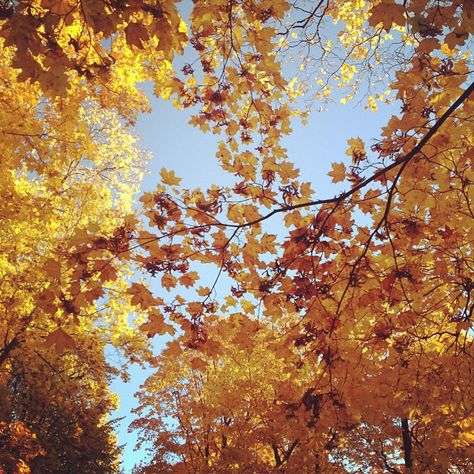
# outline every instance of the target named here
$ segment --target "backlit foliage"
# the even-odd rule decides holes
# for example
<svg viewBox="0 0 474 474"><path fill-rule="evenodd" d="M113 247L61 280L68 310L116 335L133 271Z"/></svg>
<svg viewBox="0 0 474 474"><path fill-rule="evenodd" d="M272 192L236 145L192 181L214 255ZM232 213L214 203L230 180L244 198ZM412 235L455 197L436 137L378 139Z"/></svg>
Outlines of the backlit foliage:
<svg viewBox="0 0 474 474"><path fill-rule="evenodd" d="M137 472L384 472L469 473L474 470L472 361L473 271L473 92L471 56L474 8L471 0L276 1L219 0L191 2L119 0L26 0L0 2L2 170L1 234L1 397L6 400L0 426L6 443L18 444L17 459L0 457L6 469L43 472L64 446L52 445L36 417L35 399L50 403L44 380L56 395L57 410L47 413L49 426L87 452L87 433L105 432L87 462L98 463L90 472L113 472L117 469L114 438L106 420L114 401L106 386L113 370L103 357L106 345L120 348L130 361L148 361L157 369L140 390L137 428L151 455ZM161 169L157 190L140 196L144 223L131 210L144 159L131 130L138 113L149 109L138 83L151 80L157 96L194 111L191 124L219 136L217 163L236 180L232 186L187 190L172 170ZM346 157L335 157L329 177L347 191L316 198L311 183L303 182L281 143L295 118L305 120L313 105L333 99L356 102L375 111L382 100L401 106L381 131L379 139L369 145L357 137L349 139ZM168 333L175 337L162 354L152 359L145 337ZM163 290L159 294L131 276L137 268L155 278ZM223 280L230 281L228 294L219 293ZM203 265L214 278L203 277Z"/></svg>

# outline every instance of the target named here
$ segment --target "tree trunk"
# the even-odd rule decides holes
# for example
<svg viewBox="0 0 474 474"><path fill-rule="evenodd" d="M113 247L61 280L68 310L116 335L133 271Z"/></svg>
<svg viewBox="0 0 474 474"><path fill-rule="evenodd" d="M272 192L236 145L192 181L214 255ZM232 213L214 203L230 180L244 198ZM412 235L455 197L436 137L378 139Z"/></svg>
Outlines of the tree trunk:
<svg viewBox="0 0 474 474"><path fill-rule="evenodd" d="M408 418L402 418L401 423L402 430L403 448L405 468L405 473L410 474L413 472L412 447L411 436L409 428L409 422Z"/></svg>

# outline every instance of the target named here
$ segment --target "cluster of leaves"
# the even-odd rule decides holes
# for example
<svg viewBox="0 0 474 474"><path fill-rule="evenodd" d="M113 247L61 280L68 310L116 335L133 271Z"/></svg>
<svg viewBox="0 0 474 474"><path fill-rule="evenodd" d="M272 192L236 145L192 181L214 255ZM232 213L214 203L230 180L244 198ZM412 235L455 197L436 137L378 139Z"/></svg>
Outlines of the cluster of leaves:
<svg viewBox="0 0 474 474"><path fill-rule="evenodd" d="M443 472L455 466L461 472L471 472L473 459L472 438L473 420L465 411L472 400L463 388L468 384L472 361L459 364L455 347L447 349L438 341L423 340L416 343L406 337L394 350L388 349L385 359L372 357L378 352L373 343L361 343L358 339L338 340L338 350L329 374L327 361L313 353L309 354L297 344L288 328L277 329L238 313L225 318L207 319L208 342L217 347L218 355L202 350L182 349L186 341L176 340L152 363L157 373L148 378L139 394L140 417L132 426L142 434L142 441L149 449L150 459L136 470L143 473L172 472L273 472L277 469L287 472L315 470L321 472L401 472L402 426L410 420L409 435L413 441L413 458L421 472ZM298 325L300 319L295 317L288 324ZM372 350L371 365L364 363ZM306 332L310 330L310 323L305 323Z"/></svg>
<svg viewBox="0 0 474 474"><path fill-rule="evenodd" d="M119 348L132 361L152 360L146 336L179 332L155 363L157 372L143 386L137 426L152 449L151 461L137 469L141 472L269 472L276 468L325 472L401 472L403 463L407 472L472 472L473 399L471 394L473 290L473 162L471 62L467 51L474 25L474 8L470 0L396 0L303 2L229 0L195 1L191 13L179 12L175 1L100 0L26 0L0 3L0 132L2 136L0 263L0 373L2 446L14 446L14 456L0 456L6 472L77 472L79 465L91 472L117 472L117 448L107 416L115 403L107 384L114 371L103 356L107 345ZM346 163L333 163L332 180L347 185L347 192L316 200L310 183L303 183L281 144L293 116L307 117L296 100L313 85L284 77L281 63L298 50L304 71L311 61L321 66L316 98L329 97L333 81L349 91L340 101L350 100L364 81L386 77L395 100L401 104L400 115L392 117L369 152L360 138L349 139ZM138 112L149 109L137 83L152 79L156 96L173 100L177 107L197 106L191 124L223 136L216 155L221 167L235 177L235 186L191 190L181 188L175 173L163 169L157 191L140 197L148 226L139 223L131 208L144 159L131 130ZM128 281L137 267L157 278L173 298L153 294L145 284ZM175 72L172 61L187 48L196 58ZM214 284L201 281L198 264L217 269ZM215 292L224 274L232 282L228 296L220 300ZM287 234L278 235L266 224L282 215ZM384 92L373 94L369 86L368 107L375 109Z"/></svg>
<svg viewBox="0 0 474 474"><path fill-rule="evenodd" d="M92 472L116 472L117 452L114 436L105 418L116 403L107 388L110 376L118 371L107 363L103 352L108 345L120 349L130 361L143 361L150 357L146 336L135 331L128 317L134 312L139 322L148 301L139 283L128 284L136 268L133 256L136 221L131 212L132 196L137 191L145 159L130 128L139 112L148 110L147 100L136 84L152 79L158 96L175 99L177 107L201 104L196 124L225 128L231 136L240 134L240 117L250 122L244 128L250 132L269 127L268 118L279 98L270 93L273 83L285 84L273 57L270 37L257 35L263 28L250 4L197 4L190 18L192 37L174 2L26 0L0 2L0 81L2 156L0 214L2 218L0 270L1 281L0 362L2 398L2 422L11 439L13 431L20 426L39 443L31 443L30 454L23 455L21 449L3 463L2 468L39 472L78 472L78 464ZM198 80L190 65L184 68L181 80L172 69L172 61L188 42L198 54L203 73ZM250 71L231 70L226 62L239 50L240 64L257 65ZM268 3L266 20L283 17L286 3L272 12ZM229 118L246 103L248 109L233 121ZM281 112L286 127L289 108ZM119 372L126 378L125 366Z"/></svg>
<svg viewBox="0 0 474 474"><path fill-rule="evenodd" d="M224 169L238 177L234 187L187 190L179 188L179 179L164 170L158 191L142 196L145 212L157 232L142 231L136 238L145 252L139 259L152 276L160 276L163 288L177 291L173 302L148 300L154 316L142 328L152 334L167 330L162 321L174 321L184 333L159 359L156 372L140 391L142 416L135 424L151 444L152 460L138 472L208 472L266 472L284 465L288 472L313 468L318 472L401 472L403 464L408 472L471 472L472 462L473 399L468 388L472 368L473 262L472 257L473 213L472 196L473 168L471 63L465 47L473 28L474 13L470 2L385 2L323 2L306 18L314 29L322 12L346 23L341 43L353 60L363 56L367 64L385 60L376 42L387 33L405 44L406 52L391 79L390 87L401 106L400 114L391 118L369 151L359 138L349 140L348 161L333 164L332 181L345 183L348 190L334 197L315 199L309 183L301 182L292 164L267 161L264 148L234 151L232 139L221 144L218 157ZM201 286L194 264L212 264L217 268L216 281L208 287ZM266 223L281 214L288 232L283 238L270 231ZM225 274L232 283L230 294L222 301L216 295L217 281ZM196 286L196 300L183 299L178 288ZM277 389L286 376L292 381L285 395ZM256 332L270 335L254 344ZM175 426L164 418L174 413ZM361 49L361 37L372 37ZM347 13L356 5L357 15ZM172 369L178 358L183 365Z"/></svg>
<svg viewBox="0 0 474 474"><path fill-rule="evenodd" d="M98 472L109 473L118 471L118 449L112 426L107 423L108 413L116 407L116 400L107 387L116 369L107 363L103 352L108 344L120 348L128 358L133 351L139 358L147 352L147 341L135 333L128 320L131 307L126 281L133 268L124 258L111 267L110 262L122 248L128 234L127 216L131 211L131 198L136 191L145 159L138 147L136 139L114 110L104 109L89 92L86 84L73 84L69 95L47 99L39 83L23 82L13 66L15 49L6 47L2 38L0 65L0 131L2 142L2 156L0 213L1 217L0 296L1 317L0 324L0 421L5 432L1 452L11 454L0 457L0 468L8 472Z"/></svg>

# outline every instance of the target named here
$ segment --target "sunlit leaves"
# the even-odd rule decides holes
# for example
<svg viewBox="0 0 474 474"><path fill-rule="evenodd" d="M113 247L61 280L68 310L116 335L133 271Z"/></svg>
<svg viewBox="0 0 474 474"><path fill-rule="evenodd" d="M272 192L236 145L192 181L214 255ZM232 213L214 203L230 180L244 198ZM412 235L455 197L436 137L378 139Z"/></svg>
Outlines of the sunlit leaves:
<svg viewBox="0 0 474 474"><path fill-rule="evenodd" d="M7 377L0 388L2 420L18 416L30 425L2 424L18 451L29 445L30 431L62 441L61 460L72 460L69 449L87 450L89 433L95 433L101 452L91 454L116 471L115 442L102 423L114 403L106 384L113 371L103 356L105 348L116 348L130 361L154 363L156 370L141 390L138 426L152 445L152 466L142 472L194 471L233 472L304 472L391 471L413 464L418 472L472 472L472 322L474 285L472 281L472 104L468 50L473 18L471 2L319 1L313 7L285 1L195 1L189 13L180 12L173 0L159 3L47 0L0 5L1 78L2 190L0 213L2 217L0 365ZM153 80L155 94L181 108L193 108L192 125L220 136L216 162L229 174L230 184L191 189L171 170L161 168L156 189L141 196L144 223L133 215L133 195L138 188L144 158L129 127L148 106L136 84ZM376 141L349 138L346 161L331 155L331 183L345 183L345 191L315 195L309 182L301 182L298 168L288 160L281 140L292 131L292 118L305 117L314 100L354 100L366 84L367 96L357 98L375 112L390 95L399 101L400 111L390 118ZM152 358L145 339L167 334L174 338L159 358ZM77 472L77 465L52 469L49 457L42 471ZM135 274L138 269L155 283L153 289ZM299 61L297 75L288 61L293 55ZM34 421L43 411L50 425ZM186 45L186 62L175 67ZM24 464L35 456L25 453Z"/></svg>
<svg viewBox="0 0 474 474"><path fill-rule="evenodd" d="M168 381L152 375L141 394L143 414L148 404L159 412L155 421L143 416L137 423L147 437L154 433L154 460L163 470L169 453L199 470L205 464L220 473L235 469L263 472L282 466L292 471L308 469L347 472L347 465L366 472L384 466L389 470L403 463L401 417L408 417L408 425L437 441L422 449L414 437L411 442L412 461L421 471L470 464L464 435L448 437L442 426L459 426L463 409L446 409L447 399L469 379L472 307L470 278L472 218L469 189L471 168L464 157L472 144L466 126L472 107L467 81L466 58L458 51L452 52L442 41L464 24L464 10L447 1L438 11L430 2L332 2L328 13L342 24L337 45L348 53L334 78L343 86L358 83L362 74L384 66L384 53L396 63L390 88L401 103L401 112L389 120L379 139L367 144L360 138L348 139L348 163L335 156L329 176L333 183L346 183L345 191L315 198L309 184L298 182L298 170L287 161L278 141L289 130L287 107L272 115L268 100L255 99L244 119L235 105L245 92L263 87L254 78L260 66L247 59L245 75L230 60L225 71L231 82L199 94L196 80L188 80L194 100L206 102L204 115L191 121L205 130L220 117L227 117L213 131L225 131L228 140L219 145L217 157L222 168L236 177L236 185L216 190L174 190L172 196L159 192L144 199L147 215L158 226L157 239L164 242L149 255L159 259L161 283L171 293L193 289L186 277L196 263L215 268L215 284L198 286L197 292L166 309L184 330L180 345L175 340L157 362L159 374L168 373ZM248 38L264 58L273 37L265 27L252 29L250 36L243 26L246 10L236 7L230 39ZM193 46L205 56L204 66L211 76L218 61L219 36L202 34L193 37ZM222 7L213 18L205 7L195 9L196 18L229 36L217 19L225 17ZM386 83L383 90L371 92L364 100L373 111L388 94ZM321 79L319 97L327 100L335 88ZM235 399L227 389L233 381L248 388ZM231 281L229 294L217 295L224 274ZM164 426L163 412L176 413L177 425ZM248 148L257 130L263 138L255 153ZM280 217L289 231L280 234L271 226ZM272 95L281 98L281 84L274 75ZM290 29L280 45L303 36ZM403 42L405 49L390 57L390 47ZM311 15L320 20L321 34L324 16L317 8ZM451 367L457 366L458 381L447 376ZM247 400L243 394L259 392L260 400ZM258 338L268 331L273 331L269 344ZM262 64L271 72L277 63L268 60ZM260 426L258 420L283 420L276 425L269 422ZM290 97L297 80L285 86ZM178 368L169 366L178 358L184 364ZM382 451L369 448L370 442L382 446ZM266 361L271 362L262 373L258 367ZM257 120L252 107L264 112ZM442 389L432 392L433 379ZM177 414L193 413L192 421ZM264 361L252 357L264 351ZM311 16L303 28L310 32ZM189 66L182 73L194 75ZM426 384L419 377L426 373Z"/></svg>

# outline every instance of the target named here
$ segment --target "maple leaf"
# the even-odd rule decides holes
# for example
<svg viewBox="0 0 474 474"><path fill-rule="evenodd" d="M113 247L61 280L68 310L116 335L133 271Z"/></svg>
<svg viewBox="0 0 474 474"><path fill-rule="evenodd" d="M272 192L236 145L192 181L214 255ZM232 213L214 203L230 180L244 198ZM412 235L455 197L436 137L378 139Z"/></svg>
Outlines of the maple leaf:
<svg viewBox="0 0 474 474"><path fill-rule="evenodd" d="M203 372L206 370L207 366L206 362L200 358L198 357L196 357L191 360L191 366L193 370L197 370L198 371Z"/></svg>
<svg viewBox="0 0 474 474"><path fill-rule="evenodd" d="M164 274L161 279L161 283L164 288L168 291L175 287L177 282L177 278L170 274Z"/></svg>
<svg viewBox="0 0 474 474"><path fill-rule="evenodd" d="M140 49L144 49L144 42L150 38L149 32L145 26L142 23L132 22L126 26L125 31L127 43L131 45L135 46Z"/></svg>
<svg viewBox="0 0 474 474"><path fill-rule="evenodd" d="M102 282L104 282L114 280L117 278L117 271L115 267L108 262L106 260L105 262L101 262L96 264L99 268L100 272L100 278Z"/></svg>
<svg viewBox="0 0 474 474"><path fill-rule="evenodd" d="M132 362L153 362L157 369L144 384L139 400L141 441L151 441L152 464L137 471L250 472L303 472L309 466L325 471L397 469L445 472L471 468L474 418L468 393L472 390L472 271L469 184L474 182L470 123L472 86L466 86L470 65L464 50L472 35L474 12L471 2L333 0L328 9L307 10L301 1L194 2L190 13L177 2L105 2L57 0L31 2L0 2L2 170L1 228L0 369L5 377L0 391L1 419L17 419L20 414L27 422L0 422L1 464L18 473L33 469L55 473L60 458L63 472L116 471L116 443L106 417L115 404L107 386L113 372L104 356L104 347L113 346ZM294 52L304 53L303 76L319 75L317 100L327 101L337 86L345 103L365 86L370 108L396 97L402 110L387 121L369 157L361 139L350 139L347 154L352 157L348 191L313 200L310 184L297 181L299 171L282 146L296 116L306 121L310 110L296 110L296 99L311 89L303 77L287 82L284 59ZM163 168L157 192L143 195L144 216L130 217L144 164L130 124L149 106L137 84L153 80L156 95L180 108L196 109L191 124L226 138L218 147L219 166L240 181L225 188L218 182L207 191L178 189L181 179ZM193 301L198 272L189 271L193 264L214 265L231 282L221 301L211 301L219 282L196 290L202 301ZM164 289L171 292L172 304L154 297L145 285L131 283L139 265L160 278ZM143 332L150 336L167 332L175 339L155 358ZM174 72L174 58L190 45L200 59ZM59 353L76 348L76 337L81 351L67 357L38 357L44 344ZM75 339L59 328L44 338L44 328L56 327L59 318L74 324ZM364 79L382 77L388 63L393 80L386 90ZM315 27L322 38L325 56L310 57ZM334 163L330 175L334 183L346 180L346 165ZM278 30L285 17L298 25L285 39ZM269 218L284 220L288 233L278 223L266 233ZM49 447L38 456L41 447L33 442L33 432ZM164 320L164 313L181 328L178 335ZM337 21L339 34L329 31L323 29ZM166 198L167 186L173 186L173 199ZM140 332L131 321L138 312ZM421 448L411 435L427 440ZM233 306L246 313L228 313ZM146 323L140 318L151 307Z"/></svg>
<svg viewBox="0 0 474 474"><path fill-rule="evenodd" d="M397 4L392 0L383 0L380 3L372 7L370 11L369 24L374 27L381 23L383 27L386 31L390 31L392 24L402 26L406 25L405 12L403 5Z"/></svg>
<svg viewBox="0 0 474 474"><path fill-rule="evenodd" d="M195 271L190 271L180 277L179 278L179 283L188 288L192 287L199 279L199 274ZM204 294L206 294L206 289L204 289Z"/></svg>
<svg viewBox="0 0 474 474"><path fill-rule="evenodd" d="M44 268L49 275L55 279L59 278L61 274L61 268L60 264L57 260L52 258L49 258L45 261Z"/></svg>
<svg viewBox="0 0 474 474"><path fill-rule="evenodd" d="M145 309L149 307L155 305L156 301L149 289L142 284L138 283L133 283L127 290L128 294L132 295L131 303L134 305L138 305Z"/></svg>
<svg viewBox="0 0 474 474"><path fill-rule="evenodd" d="M61 354L68 349L72 349L76 348L76 343L74 339L62 329L58 328L47 336L44 342L46 347L50 347L54 345L57 354Z"/></svg>
<svg viewBox="0 0 474 474"><path fill-rule="evenodd" d="M161 179L164 184L171 185L179 185L182 179L177 177L174 172L173 170L169 171L164 168L162 168L160 172Z"/></svg>
<svg viewBox="0 0 474 474"><path fill-rule="evenodd" d="M164 318L162 314L154 311L148 315L148 321L140 325L140 330L146 332L148 335L148 337L152 337L157 334L162 335L167 333L174 336L175 331L173 327L165 322Z"/></svg>
<svg viewBox="0 0 474 474"><path fill-rule="evenodd" d="M41 0L41 7L48 9L53 13L57 15L63 16L70 12L73 6L73 2L69 0Z"/></svg>
<svg viewBox="0 0 474 474"><path fill-rule="evenodd" d="M358 164L366 158L365 146L364 142L361 138L357 137L358 138L350 138L348 141L349 148L346 150L346 154L352 157L353 163Z"/></svg>
<svg viewBox="0 0 474 474"><path fill-rule="evenodd" d="M332 182L335 183L339 182L344 181L344 180L346 176L346 166L342 163L333 163L332 166L332 171L328 172L328 176L332 177Z"/></svg>

